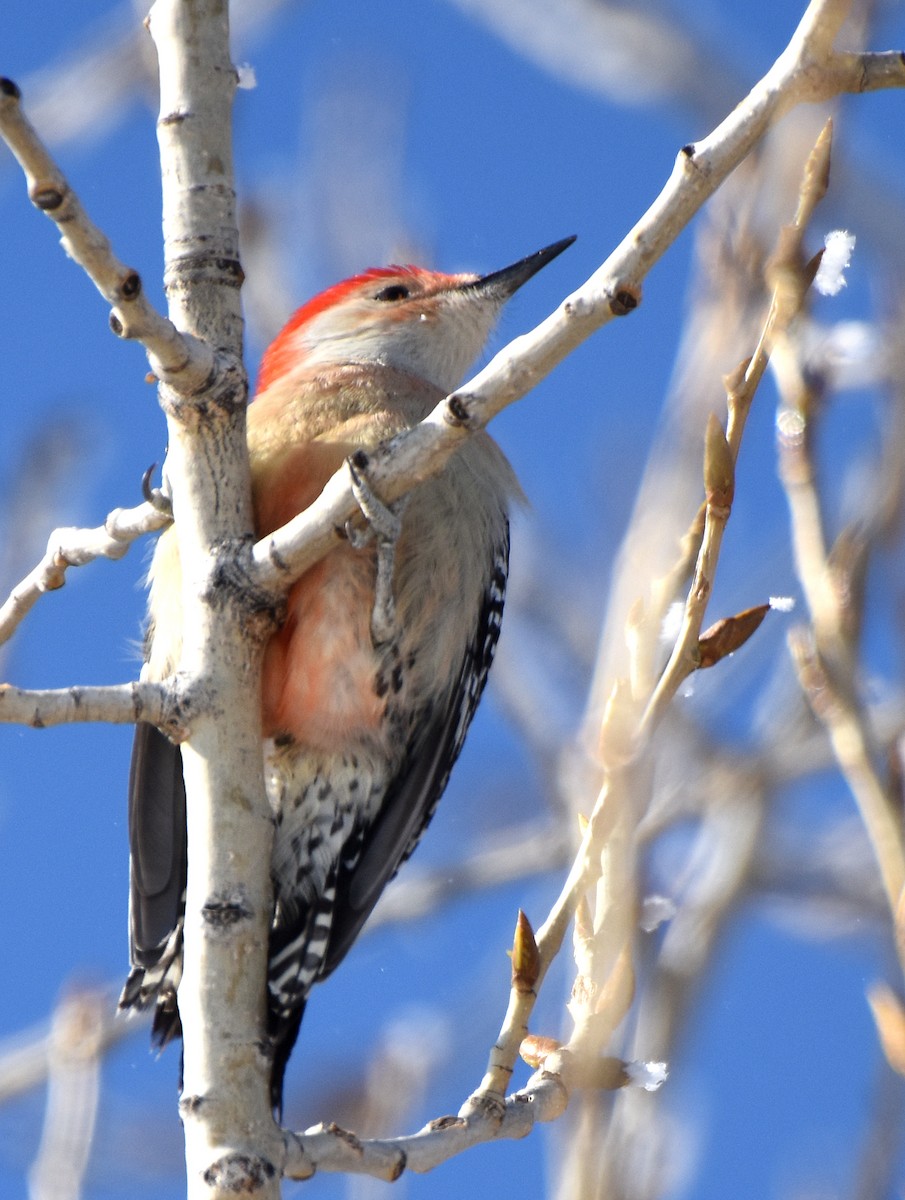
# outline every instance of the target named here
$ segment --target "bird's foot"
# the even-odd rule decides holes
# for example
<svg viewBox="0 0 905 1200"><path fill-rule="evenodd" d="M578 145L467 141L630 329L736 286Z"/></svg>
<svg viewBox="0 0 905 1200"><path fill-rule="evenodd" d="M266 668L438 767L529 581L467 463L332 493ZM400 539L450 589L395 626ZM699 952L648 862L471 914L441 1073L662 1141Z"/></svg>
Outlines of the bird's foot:
<svg viewBox="0 0 905 1200"><path fill-rule="evenodd" d="M364 547L373 539L376 544L376 574L374 603L371 616L371 638L375 647L383 646L392 641L396 633L396 619L393 586L396 547L402 528L402 516L408 497L404 497L389 506L376 495L362 470L350 459L349 466L353 493L367 525L360 530L347 523L345 532L350 544L357 549Z"/></svg>

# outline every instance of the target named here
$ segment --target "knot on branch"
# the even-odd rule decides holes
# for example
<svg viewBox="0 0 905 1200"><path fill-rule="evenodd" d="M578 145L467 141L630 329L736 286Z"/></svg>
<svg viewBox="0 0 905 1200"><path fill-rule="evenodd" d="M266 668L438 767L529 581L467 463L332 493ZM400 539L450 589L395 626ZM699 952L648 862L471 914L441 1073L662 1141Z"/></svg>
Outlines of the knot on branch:
<svg viewBox="0 0 905 1200"><path fill-rule="evenodd" d="M495 1126L501 1125L506 1114L506 1104L505 1097L499 1092L486 1091L473 1093L461 1108L459 1115L467 1121L473 1120L486 1121Z"/></svg>
<svg viewBox="0 0 905 1200"><path fill-rule="evenodd" d="M202 917L208 929L215 933L230 929L238 923L251 917L253 912L244 889L237 889L224 895L212 894L202 907Z"/></svg>
<svg viewBox="0 0 905 1200"><path fill-rule="evenodd" d="M285 597L263 587L257 581L252 559L253 539L251 535L223 541L215 545L215 564L204 596L213 609L222 609L235 606L242 610L244 626L256 637L263 640L270 636L282 617L285 604Z"/></svg>
<svg viewBox="0 0 905 1200"><path fill-rule="evenodd" d="M226 1193L231 1192L237 1195L252 1195L261 1189L276 1176L276 1167L269 1160L256 1155L235 1153L226 1155L212 1163L204 1173L203 1179L207 1185Z"/></svg>
<svg viewBox="0 0 905 1200"><path fill-rule="evenodd" d="M237 289L241 287L245 277L241 263L225 245L220 252L207 248L204 252L188 253L172 260L168 263L164 278L164 284L167 295L194 287L201 283L212 283Z"/></svg>
<svg viewBox="0 0 905 1200"><path fill-rule="evenodd" d="M455 428L471 429L475 423L468 402L468 396L463 393L455 393L448 397L444 416L447 424Z"/></svg>
<svg viewBox="0 0 905 1200"><path fill-rule="evenodd" d="M165 364L156 358L152 364L160 384L160 402L165 414L190 428L230 419L245 408L247 402L248 380L244 365L237 356L211 350L204 341L187 334L178 334L174 331L175 338L183 343L187 352L176 362Z"/></svg>
<svg viewBox="0 0 905 1200"><path fill-rule="evenodd" d="M619 283L611 294L609 303L610 311L615 318L627 315L640 305L641 298L641 292L639 287L630 283Z"/></svg>
<svg viewBox="0 0 905 1200"><path fill-rule="evenodd" d="M69 191L56 183L38 182L30 190L30 198L35 207L47 213L55 212L63 205Z"/></svg>

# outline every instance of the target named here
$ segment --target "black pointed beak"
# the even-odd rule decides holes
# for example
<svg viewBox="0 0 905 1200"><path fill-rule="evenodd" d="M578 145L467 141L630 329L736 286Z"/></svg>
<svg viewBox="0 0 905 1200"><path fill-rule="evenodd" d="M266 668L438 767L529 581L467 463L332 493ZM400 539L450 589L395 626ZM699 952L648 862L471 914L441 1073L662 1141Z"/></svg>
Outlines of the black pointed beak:
<svg viewBox="0 0 905 1200"><path fill-rule="evenodd" d="M570 236L534 253L511 265L462 285L461 290L479 290L483 292L496 292L504 301L508 298L534 275L571 245L576 240L576 236Z"/></svg>

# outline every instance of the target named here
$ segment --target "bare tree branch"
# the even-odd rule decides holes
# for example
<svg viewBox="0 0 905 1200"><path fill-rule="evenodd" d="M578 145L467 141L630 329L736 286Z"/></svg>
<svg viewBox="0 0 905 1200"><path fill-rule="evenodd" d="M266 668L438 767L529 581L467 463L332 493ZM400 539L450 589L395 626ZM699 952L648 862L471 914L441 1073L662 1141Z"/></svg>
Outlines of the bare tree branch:
<svg viewBox="0 0 905 1200"><path fill-rule="evenodd" d="M95 1130L100 1086L100 1063L104 1047L104 998L82 992L63 1002L55 1013L47 1046L48 1090L44 1128L38 1154L29 1174L29 1200L79 1200Z"/></svg>
<svg viewBox="0 0 905 1200"><path fill-rule="evenodd" d="M118 724L145 721L167 731L174 740L180 741L187 733L187 721L191 709L190 686L184 687L179 679L159 681L142 680L116 685L86 686L75 685L60 689L24 689L0 683L0 723L20 723L36 729L62 724L100 721Z"/></svg>
<svg viewBox="0 0 905 1200"><path fill-rule="evenodd" d="M12 591L0 608L0 644L8 640L43 593L59 589L64 585L68 567L85 565L101 557L115 560L124 557L134 540L150 532L155 532L170 524L171 517L168 511L150 502L131 509L114 509L102 525L93 529L59 528L50 535L46 552L42 560Z"/></svg>
<svg viewBox="0 0 905 1200"><path fill-rule="evenodd" d="M102 295L113 307L110 320L112 331L121 337L139 340L145 346L153 371L188 393L205 385L211 374L213 358L210 348L198 340L179 333L173 323L157 313L144 295L139 274L116 259L107 237L91 222L78 199L21 109L19 88L10 80L0 81L0 133L24 170L31 202L57 224L65 252L83 268Z"/></svg>

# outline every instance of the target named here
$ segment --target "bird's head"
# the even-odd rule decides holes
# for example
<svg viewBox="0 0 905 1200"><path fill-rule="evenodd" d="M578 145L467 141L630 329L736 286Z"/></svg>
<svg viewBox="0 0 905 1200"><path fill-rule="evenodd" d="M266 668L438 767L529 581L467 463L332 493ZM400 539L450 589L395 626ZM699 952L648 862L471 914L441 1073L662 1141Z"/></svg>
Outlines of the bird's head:
<svg viewBox="0 0 905 1200"><path fill-rule="evenodd" d="M302 368L353 363L381 363L429 381L446 393L453 391L481 350L502 307L520 286L576 240L570 236L499 271L482 276L467 274L449 275L414 266L375 268L330 287L296 311L267 350L261 364L258 391Z"/></svg>

